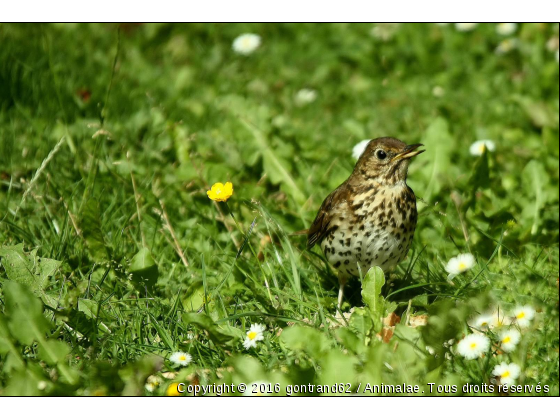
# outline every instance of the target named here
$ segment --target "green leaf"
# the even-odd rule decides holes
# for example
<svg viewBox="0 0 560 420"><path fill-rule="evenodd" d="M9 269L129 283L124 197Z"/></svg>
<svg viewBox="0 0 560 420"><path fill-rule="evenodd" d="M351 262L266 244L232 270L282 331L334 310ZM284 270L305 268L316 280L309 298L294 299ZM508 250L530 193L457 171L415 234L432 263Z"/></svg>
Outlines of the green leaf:
<svg viewBox="0 0 560 420"><path fill-rule="evenodd" d="M349 324L352 329L358 333L364 343L366 343L366 339L370 334L373 327L371 316L367 313L365 309L361 308L355 308L350 318Z"/></svg>
<svg viewBox="0 0 560 420"><path fill-rule="evenodd" d="M5 372L9 372L14 369L22 369L25 365L21 356L21 352L16 345L13 340L9 331L7 322L4 315L0 312L0 355L7 355L4 364L3 368Z"/></svg>
<svg viewBox="0 0 560 420"><path fill-rule="evenodd" d="M23 244L19 244L14 246L5 246L0 248L0 254L2 264L6 272L6 274L9 279L28 286L32 287L35 281L33 273L33 268L23 250Z"/></svg>
<svg viewBox="0 0 560 420"><path fill-rule="evenodd" d="M142 291L144 291L144 286L151 290L157 281L159 274L158 266L154 260L150 251L148 248L142 248L132 259L129 268L129 273L132 274L132 281L134 285Z"/></svg>
<svg viewBox="0 0 560 420"><path fill-rule="evenodd" d="M235 337L217 325L208 315L200 313L187 313L182 315L182 319L185 324L193 324L207 332L211 340L218 344L222 344L229 343L236 338Z"/></svg>
<svg viewBox="0 0 560 420"><path fill-rule="evenodd" d="M355 365L357 361L355 357L350 356L337 349L332 349L319 361L321 368L321 383L327 385L340 384L340 383L344 384L342 392L330 393L326 395L346 395L344 392L347 388L346 384L356 384L356 378Z"/></svg>
<svg viewBox="0 0 560 420"><path fill-rule="evenodd" d="M231 358L231 364L234 369L235 375L238 382L250 383L256 381L263 380L263 378L266 378L266 374L262 366L257 359L246 355L242 355Z"/></svg>
<svg viewBox="0 0 560 420"><path fill-rule="evenodd" d="M61 341L55 340L44 340L39 348L39 356L46 362L51 365L55 365L63 361L70 352L70 347L65 343Z"/></svg>
<svg viewBox="0 0 560 420"><path fill-rule="evenodd" d="M385 284L385 278L383 270L379 267L376 266L369 269L362 282L362 298L364 302L368 307L371 313L372 318L376 324L376 327L378 321L385 316L385 300L381 293L383 285Z"/></svg>
<svg viewBox="0 0 560 420"><path fill-rule="evenodd" d="M98 318L106 319L108 315L100 306L98 302L90 299L78 299L78 311L84 314L88 318L93 320L97 323ZM103 331L107 333L111 333L111 331L103 322L99 322L98 327ZM82 327L91 328L94 324L88 325L83 319L80 323Z"/></svg>
<svg viewBox="0 0 560 420"><path fill-rule="evenodd" d="M54 275L62 263L52 259L37 257L37 248L28 254L24 253L23 244L19 244L14 246L8 246L0 247L0 255L2 264L6 272L7 277L11 280L27 286L35 295L40 296L44 303L52 307L56 307L56 300L45 292L45 289L48 285L48 278Z"/></svg>
<svg viewBox="0 0 560 420"><path fill-rule="evenodd" d="M294 326L283 330L281 337L281 339L287 348L297 351L303 351L314 358L318 358L330 347L330 343L324 334L310 327Z"/></svg>
<svg viewBox="0 0 560 420"><path fill-rule="evenodd" d="M6 387L3 391L2 395L7 396L39 396L41 393L37 386L39 381L43 379L40 375L29 368L19 371L15 371L11 376Z"/></svg>
<svg viewBox="0 0 560 420"><path fill-rule="evenodd" d="M95 301L90 299L79 299L78 302L78 311L84 313L88 318L95 319L98 317L98 312L99 306L98 302Z"/></svg>
<svg viewBox="0 0 560 420"><path fill-rule="evenodd" d="M351 351L355 354L361 354L365 348L364 340L359 337L353 332L348 328L341 327L335 330L335 334L343 346L347 349Z"/></svg>
<svg viewBox="0 0 560 420"><path fill-rule="evenodd" d="M14 282L5 282L3 286L6 304L6 314L9 318L8 325L12 336L18 340L22 344L30 345L36 340L40 339L49 331L50 323L43 315L42 303L28 288L21 284Z"/></svg>
<svg viewBox="0 0 560 420"><path fill-rule="evenodd" d="M31 314L23 310L16 312L10 316L10 320L8 324L12 335L15 338L22 344L30 345L35 341L39 340L50 330L51 326L50 322L41 314L37 315Z"/></svg>
<svg viewBox="0 0 560 420"><path fill-rule="evenodd" d="M376 383L378 384L383 382L383 378L382 373L385 368L384 364L388 357L387 356L392 350L390 346L385 345L377 340L374 340L367 349L364 355L363 368L362 372L360 374L360 380L363 382Z"/></svg>

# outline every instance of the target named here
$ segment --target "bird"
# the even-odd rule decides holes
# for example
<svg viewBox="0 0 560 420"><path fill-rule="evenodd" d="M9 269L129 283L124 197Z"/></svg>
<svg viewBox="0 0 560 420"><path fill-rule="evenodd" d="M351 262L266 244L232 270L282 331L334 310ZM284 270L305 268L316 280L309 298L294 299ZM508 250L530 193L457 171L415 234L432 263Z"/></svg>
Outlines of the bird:
<svg viewBox="0 0 560 420"><path fill-rule="evenodd" d="M381 137L370 140L348 179L325 198L311 226L307 231L307 248L311 250L317 243L321 247L326 259L338 272L339 289L338 298L338 309L341 313L345 285L350 278L363 276L372 266L378 266L385 272L391 271L400 262L405 259L411 244L417 223L416 195L406 183L410 159L424 152L421 148L422 144L408 145L400 140L390 137Z"/></svg>

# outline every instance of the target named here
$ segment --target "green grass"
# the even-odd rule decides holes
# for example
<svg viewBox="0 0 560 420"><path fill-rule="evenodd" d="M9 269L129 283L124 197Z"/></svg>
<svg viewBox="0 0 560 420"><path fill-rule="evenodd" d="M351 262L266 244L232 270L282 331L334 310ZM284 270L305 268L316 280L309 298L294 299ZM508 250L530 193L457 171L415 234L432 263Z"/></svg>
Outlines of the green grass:
<svg viewBox="0 0 560 420"><path fill-rule="evenodd" d="M504 55L494 52L503 38L492 24L481 24L470 33L431 24L401 24L387 41L373 37L371 24L14 25L1 24L0 37L0 395L144 395L147 376L177 371L174 381L200 385L262 381L280 384L282 394L289 385L350 383L351 391L382 383L419 385L419 393L430 394L430 383L445 385L492 384L494 365L506 360L522 367L518 385L549 385L549 395L559 395L558 269L559 265L559 65L546 43L558 35L558 24L522 24L517 31L518 47ZM372 270L364 280L364 293L356 280L343 309L357 308L343 327L335 319L337 280L318 247L307 252L304 237L289 234L309 226L325 196L347 178L353 168L352 147L361 139L392 135L410 144L422 142L427 150L410 165L409 182L419 200L419 220L412 251L394 272L385 276ZM538 312L513 352L504 354L493 347L483 359L467 360L458 354L455 343L470 332L473 317L499 306L506 314L518 305L532 305ZM450 258L466 251L476 256L477 266L449 282L444 267ZM263 44L250 56L239 56L230 49L234 38L245 31L261 35ZM213 183L232 181L235 193L226 205L210 201L205 192ZM380 342L381 318L393 310L402 319L389 343ZM254 349L244 350L243 339L252 322L266 325L265 337ZM479 157L469 155L469 146L478 139L493 139L497 150ZM174 351L190 352L194 362L179 369L167 359ZM315 89L318 97L312 104L298 105L295 94L302 88ZM411 328L410 319L428 314L428 326ZM153 394L161 395L172 380L164 378Z"/></svg>

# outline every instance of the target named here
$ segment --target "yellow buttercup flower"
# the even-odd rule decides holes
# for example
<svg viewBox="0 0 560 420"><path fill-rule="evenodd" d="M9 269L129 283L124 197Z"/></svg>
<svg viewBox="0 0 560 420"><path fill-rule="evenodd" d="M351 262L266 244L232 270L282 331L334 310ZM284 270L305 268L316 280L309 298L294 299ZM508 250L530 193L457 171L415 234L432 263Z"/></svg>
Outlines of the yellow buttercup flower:
<svg viewBox="0 0 560 420"><path fill-rule="evenodd" d="M173 382L167 387L166 394L168 396L181 396L185 389L185 388L184 384L175 382Z"/></svg>
<svg viewBox="0 0 560 420"><path fill-rule="evenodd" d="M207 191L207 195L211 200L219 202L226 202L233 194L233 186L231 182L226 182L226 184L219 183L215 183L210 190Z"/></svg>

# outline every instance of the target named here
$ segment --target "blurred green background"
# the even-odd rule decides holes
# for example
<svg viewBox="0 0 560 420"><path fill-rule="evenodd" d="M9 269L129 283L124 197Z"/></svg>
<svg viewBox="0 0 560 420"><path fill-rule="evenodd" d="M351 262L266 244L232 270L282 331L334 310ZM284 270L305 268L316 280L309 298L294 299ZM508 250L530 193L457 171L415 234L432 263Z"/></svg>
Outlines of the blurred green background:
<svg viewBox="0 0 560 420"><path fill-rule="evenodd" d="M438 383L491 382L493 362L463 361L444 344L468 334L470 317L499 306L508 310L523 303L537 308L537 317L515 354L493 353L497 360L507 359L522 366L521 384L551 384L551 393L558 395L558 317L559 131L558 24L531 23L505 29L493 24L470 26L419 24L0 24L0 298L0 395L136 395L145 393L146 376L171 371L180 382L257 381L288 383L383 382ZM323 199L352 173L352 147L361 140L390 135L409 143L423 143L427 151L412 163L408 179L419 200L419 221L412 252L383 286L384 303L403 318L390 342L399 342L398 350L374 337L382 330L378 314L358 313L347 327L335 328L336 277L325 263L319 250L305 251L305 239L288 235L310 225ZM462 251L476 255L477 268L449 282L444 267L449 259ZM205 193L213 183L232 181L235 195L226 204L214 205ZM241 344L246 328L257 322L267 325L264 343L247 352ZM261 44L249 54L236 53L231 44L243 33L258 34ZM179 349L193 355L191 366L178 370L166 358ZM492 139L495 151L474 157L468 152L473 141ZM363 306L359 284L355 283L345 307ZM434 321L421 328L411 328L410 317L426 315ZM34 308L26 317L20 307Z"/></svg>

